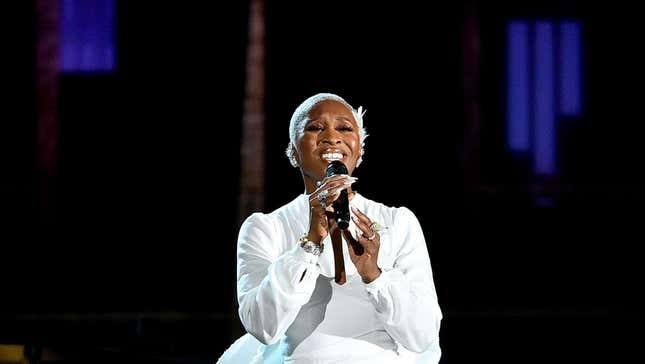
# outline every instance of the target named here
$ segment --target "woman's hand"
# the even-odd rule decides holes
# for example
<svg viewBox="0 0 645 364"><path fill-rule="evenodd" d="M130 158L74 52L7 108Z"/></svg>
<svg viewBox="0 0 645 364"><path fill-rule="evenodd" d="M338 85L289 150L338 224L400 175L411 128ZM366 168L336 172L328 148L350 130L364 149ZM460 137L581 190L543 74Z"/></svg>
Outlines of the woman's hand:
<svg viewBox="0 0 645 364"><path fill-rule="evenodd" d="M380 235L371 229L372 222L367 216L357 209L352 207L352 211L356 214L352 218L358 228L357 234L358 240L354 238L348 229L342 231L348 245L350 257L362 279L366 283L370 283L381 275L381 270L378 266L377 261L380 244Z"/></svg>
<svg viewBox="0 0 645 364"><path fill-rule="evenodd" d="M326 178L321 182L319 186L309 197L310 213L310 225L308 235L308 239L319 244L324 239L331 230L332 226L336 227L333 217L333 212L332 203L339 197L342 190L347 188L356 181L356 178L346 175L336 175Z"/></svg>

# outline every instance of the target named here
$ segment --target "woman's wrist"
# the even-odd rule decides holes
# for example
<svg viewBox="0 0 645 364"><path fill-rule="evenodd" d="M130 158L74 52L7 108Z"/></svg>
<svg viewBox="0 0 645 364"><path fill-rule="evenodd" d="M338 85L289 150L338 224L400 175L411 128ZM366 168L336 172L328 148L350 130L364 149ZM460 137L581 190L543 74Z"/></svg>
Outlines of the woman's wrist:
<svg viewBox="0 0 645 364"><path fill-rule="evenodd" d="M315 243L320 245L322 242L322 238L317 234L315 234L311 232L310 231L307 235L307 239Z"/></svg>

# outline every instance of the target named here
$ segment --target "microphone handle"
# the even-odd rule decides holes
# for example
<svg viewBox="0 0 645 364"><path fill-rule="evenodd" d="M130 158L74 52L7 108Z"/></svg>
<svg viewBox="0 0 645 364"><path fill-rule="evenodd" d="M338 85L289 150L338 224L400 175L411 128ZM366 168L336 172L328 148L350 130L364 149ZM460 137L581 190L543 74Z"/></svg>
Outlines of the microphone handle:
<svg viewBox="0 0 645 364"><path fill-rule="evenodd" d="M349 207L348 194L347 189L342 190L338 199L333 202L334 213L335 215L336 221L340 229L344 230L349 227L349 220L350 216L349 211Z"/></svg>

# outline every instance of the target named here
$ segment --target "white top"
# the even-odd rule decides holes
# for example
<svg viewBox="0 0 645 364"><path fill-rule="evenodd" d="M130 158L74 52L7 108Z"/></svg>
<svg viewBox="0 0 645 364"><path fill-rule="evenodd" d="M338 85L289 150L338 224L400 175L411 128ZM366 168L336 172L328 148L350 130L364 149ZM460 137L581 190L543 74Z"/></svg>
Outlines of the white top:
<svg viewBox="0 0 645 364"><path fill-rule="evenodd" d="M364 284L350 258L345 241L343 247L347 282L342 285L335 284L333 250L329 234L325 239L323 253L318 257L304 251L298 244L298 239L308 231L309 219L308 195L302 194L293 201L269 214L255 213L247 218L240 229L237 250L237 286L240 318L247 331L263 344L255 358L255 362L266 362L269 355L280 357L287 363L298 364L329 363L407 363L418 362L418 353L425 352L424 357L436 364L440 355L439 332L442 315L437 299L427 247L420 224L414 214L405 207L393 208L367 199L356 193L350 204L386 228L380 232L380 248L377 262L383 273L371 283ZM350 221L350 231L355 232L356 226Z"/></svg>

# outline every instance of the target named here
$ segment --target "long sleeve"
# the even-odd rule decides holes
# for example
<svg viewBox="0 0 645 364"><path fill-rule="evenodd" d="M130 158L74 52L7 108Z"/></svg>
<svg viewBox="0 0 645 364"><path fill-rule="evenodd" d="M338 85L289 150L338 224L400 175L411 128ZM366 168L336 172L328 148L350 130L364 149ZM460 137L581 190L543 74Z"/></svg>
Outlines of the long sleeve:
<svg viewBox="0 0 645 364"><path fill-rule="evenodd" d="M397 240L401 239L400 249L392 269L383 271L380 277L365 286L369 297L375 307L378 316L384 324L387 332L398 342L407 349L414 352L422 352L431 347L438 349L440 324L442 315L437 299L427 247L419 222L412 212L406 208L399 208L394 219L394 227L397 231Z"/></svg>
<svg viewBox="0 0 645 364"><path fill-rule="evenodd" d="M296 241L283 241L292 238L283 236L270 216L258 213L252 215L243 223L239 233L237 251L237 287L240 318L247 331L264 344L272 344L278 341L293 322L302 306L308 302L314 290L319 271L317 264L318 257L308 253L301 249Z"/></svg>

